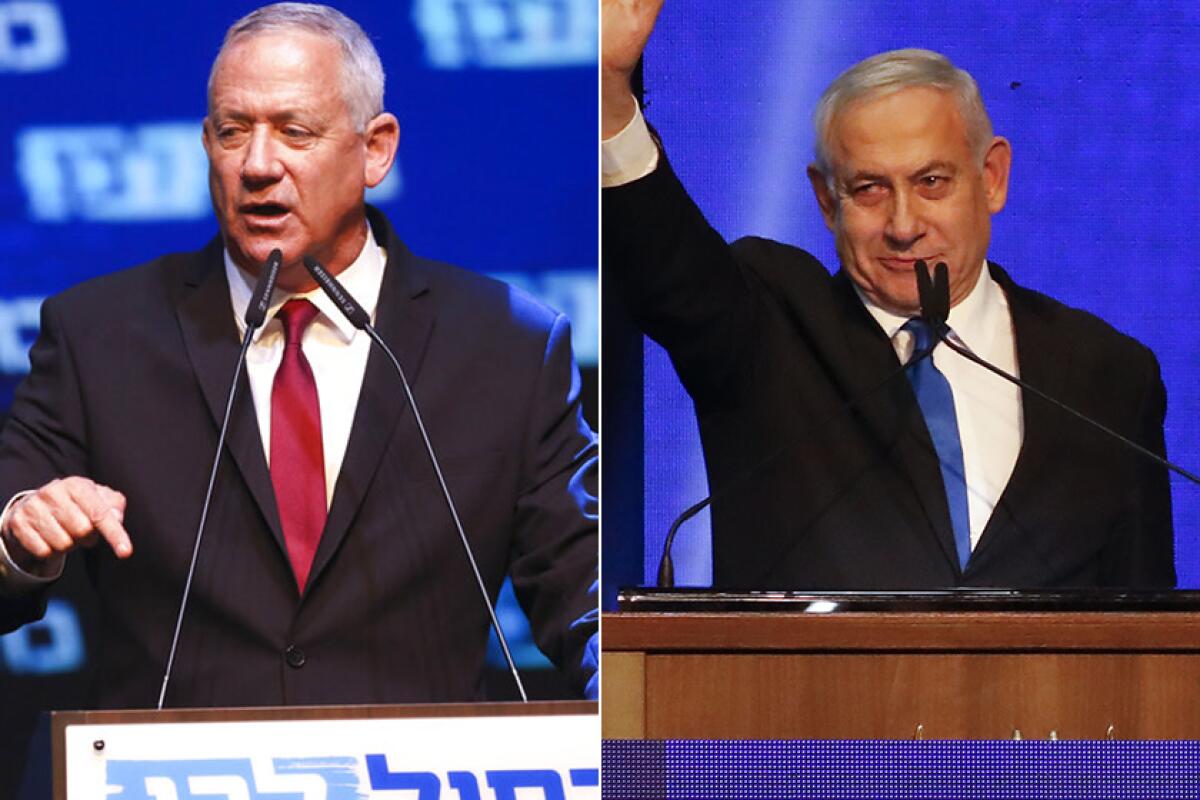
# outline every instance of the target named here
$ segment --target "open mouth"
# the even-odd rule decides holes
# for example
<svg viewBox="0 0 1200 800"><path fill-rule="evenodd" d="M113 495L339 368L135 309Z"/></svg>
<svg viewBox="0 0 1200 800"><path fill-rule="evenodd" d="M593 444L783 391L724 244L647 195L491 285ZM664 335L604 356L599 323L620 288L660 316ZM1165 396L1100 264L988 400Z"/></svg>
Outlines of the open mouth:
<svg viewBox="0 0 1200 800"><path fill-rule="evenodd" d="M241 213L250 216L262 218L276 218L281 217L287 214L290 209L278 203L255 203L253 204L246 204L240 207Z"/></svg>

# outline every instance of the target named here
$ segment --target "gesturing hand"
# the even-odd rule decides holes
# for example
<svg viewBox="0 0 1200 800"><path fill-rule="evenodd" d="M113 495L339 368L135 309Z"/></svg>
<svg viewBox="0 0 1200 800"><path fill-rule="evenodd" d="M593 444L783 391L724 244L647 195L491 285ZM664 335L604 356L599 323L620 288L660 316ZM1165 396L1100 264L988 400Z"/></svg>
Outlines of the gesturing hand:
<svg viewBox="0 0 1200 800"><path fill-rule="evenodd" d="M127 500L121 493L83 477L69 477L53 481L19 500L10 511L8 521L2 533L11 558L23 569L83 546L91 546L99 539L106 541L120 559L132 554L131 540L122 523Z"/></svg>

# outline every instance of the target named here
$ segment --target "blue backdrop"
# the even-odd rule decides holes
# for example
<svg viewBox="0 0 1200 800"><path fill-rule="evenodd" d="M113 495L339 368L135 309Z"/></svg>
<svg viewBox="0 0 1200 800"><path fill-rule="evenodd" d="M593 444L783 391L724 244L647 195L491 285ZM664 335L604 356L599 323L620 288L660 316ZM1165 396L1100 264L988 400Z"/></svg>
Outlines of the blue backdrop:
<svg viewBox="0 0 1200 800"><path fill-rule="evenodd" d="M846 67L874 53L905 46L940 50L976 77L998 133L1012 141L1014 160L1007 208L994 219L991 255L1022 283L1101 316L1158 353L1169 395L1166 437L1170 456L1195 470L1200 464L1200 275L1193 244L1200 217L1196 147L1200 135L1200 6L1189 2L931 2L748 0L738 2L668 1L645 57L647 116L661 133L673 165L710 221L729 239L752 233L799 244L835 268L836 257L804 171L813 154L811 113L823 88ZM626 571L622 581L653 580L664 534L675 515L708 492L691 407L662 351L646 343L644 441L656 443L644 451L644 564L605 566ZM1200 488L1173 482L1178 570L1182 587L1200 587ZM685 526L675 550L680 583L704 584L710 580L707 516Z"/></svg>
<svg viewBox="0 0 1200 800"><path fill-rule="evenodd" d="M215 233L200 137L209 67L228 25L261 3L250 0L213 0L203 3L128 3L75 0L0 0L0 418L10 404L13 390L28 368L27 351L37 332L38 310L44 297L89 277L146 261L165 252L200 249ZM334 1L373 38L388 74L386 106L399 117L402 131L398 161L387 181L370 193L414 252L503 277L528 289L573 319L575 349L593 398L598 351L597 308L596 0L407 0L392 2ZM68 570L65 599L55 600L45 621L0 638L0 698L5 724L0 731L0 796L10 796L12 773L24 760L24 738L36 708L78 705L93 625L82 582ZM519 661L527 667L544 665L506 588L501 611ZM511 691L502 677L497 691ZM547 683L540 695L559 690Z"/></svg>

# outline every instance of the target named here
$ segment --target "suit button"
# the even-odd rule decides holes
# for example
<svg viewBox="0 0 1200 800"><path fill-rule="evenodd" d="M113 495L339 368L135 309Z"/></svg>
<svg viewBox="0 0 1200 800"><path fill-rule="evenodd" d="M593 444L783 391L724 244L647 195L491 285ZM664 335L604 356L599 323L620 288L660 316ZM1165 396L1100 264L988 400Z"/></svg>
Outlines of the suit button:
<svg viewBox="0 0 1200 800"><path fill-rule="evenodd" d="M286 662L290 667L298 669L304 666L306 662L306 656L303 650L291 644L285 651L285 658Z"/></svg>

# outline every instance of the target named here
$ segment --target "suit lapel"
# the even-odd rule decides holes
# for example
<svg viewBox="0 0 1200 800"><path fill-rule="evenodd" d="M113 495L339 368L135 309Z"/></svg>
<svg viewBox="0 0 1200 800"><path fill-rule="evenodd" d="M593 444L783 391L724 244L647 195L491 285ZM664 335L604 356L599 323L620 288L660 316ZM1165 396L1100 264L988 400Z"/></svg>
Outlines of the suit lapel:
<svg viewBox="0 0 1200 800"><path fill-rule="evenodd" d="M981 563L1012 527L1012 509L1021 507L1045 480L1043 473L1050 465L1049 454L1057 450L1062 428L1061 413L1039 398L1022 390L1022 443L1013 472L985 528L971 561ZM992 275L1006 293L1012 319L1019 375L1023 380L1056 398L1067 399L1066 389L1071 385L1072 352L1070 348L1056 346L1052 322L1034 294L1015 285L1007 274L997 266L990 265Z"/></svg>
<svg viewBox="0 0 1200 800"><path fill-rule="evenodd" d="M840 302L846 351L830 361L846 389L845 398L862 398L857 411L886 461L897 466L898 480L889 484L897 503L907 511L910 529L934 537L948 562L957 573L959 567L953 532L936 454L910 384L903 375L895 374L900 366L891 343L859 299L848 276L842 270L834 278L834 291Z"/></svg>
<svg viewBox="0 0 1200 800"><path fill-rule="evenodd" d="M339 547L359 510L375 476L381 459L394 438L393 433L399 420L409 413L400 380L387 356L374 344L368 360L350 438L335 489L328 519L310 571L309 586L313 585ZM382 215L372 214L371 223L378 236L385 238L388 257L376 313L375 329L396 355L415 394L419 395L418 376L435 317L433 300L423 274L415 258L391 231ZM415 457L427 458L423 452Z"/></svg>
<svg viewBox="0 0 1200 800"><path fill-rule="evenodd" d="M216 430L220 428L224 416L229 387L239 355L240 344L231 309L228 285L223 267L221 242L218 236L202 251L185 278L186 289L177 309L177 315L186 349ZM226 441L226 446L282 552L286 553L279 518L246 373L242 368Z"/></svg>

